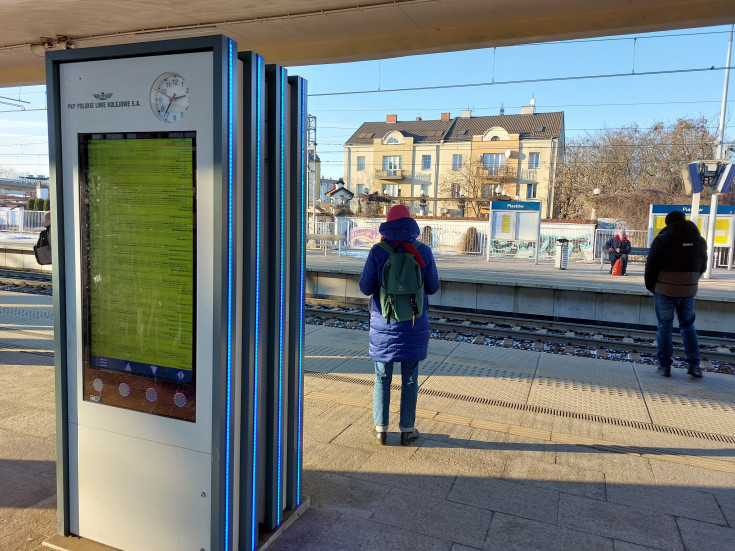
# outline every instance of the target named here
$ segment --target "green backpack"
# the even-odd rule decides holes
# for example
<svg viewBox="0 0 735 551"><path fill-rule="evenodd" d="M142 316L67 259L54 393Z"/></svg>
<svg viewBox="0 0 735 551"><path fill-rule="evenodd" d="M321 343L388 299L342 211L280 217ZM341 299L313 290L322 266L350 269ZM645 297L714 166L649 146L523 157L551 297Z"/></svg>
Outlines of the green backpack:
<svg viewBox="0 0 735 551"><path fill-rule="evenodd" d="M413 254L406 252L398 252L384 241L377 244L382 248L387 251L390 255L383 267L380 295L381 312L389 324L391 320L396 321L402 321L413 320L414 328L416 317L422 316L424 303L424 287L420 266ZM416 239L412 244L418 249L422 244Z"/></svg>

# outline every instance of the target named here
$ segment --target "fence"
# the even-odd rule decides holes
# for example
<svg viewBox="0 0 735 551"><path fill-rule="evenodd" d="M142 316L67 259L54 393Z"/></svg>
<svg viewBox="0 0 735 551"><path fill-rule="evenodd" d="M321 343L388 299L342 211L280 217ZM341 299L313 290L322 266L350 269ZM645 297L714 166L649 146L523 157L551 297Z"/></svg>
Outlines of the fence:
<svg viewBox="0 0 735 551"><path fill-rule="evenodd" d="M436 254L468 254L485 256L489 245L491 257L535 258L536 241L520 240L493 239L488 242L488 223L481 220L469 222L465 221L417 220L421 232L419 239L429 245ZM593 261L593 226L565 224L542 224L539 242L539 260L553 260L557 243L566 239L570 260ZM378 230L381 220L375 219L345 220L345 225L337 231L346 236L347 249L356 250L368 250L382 238Z"/></svg>
<svg viewBox="0 0 735 551"><path fill-rule="evenodd" d="M618 233L619 229L609 229L597 229L595 234L594 253L594 259L599 260L602 254L608 254L607 250L604 250L604 244ZM646 248L648 245L648 230L626 230L627 239L631 242L632 247Z"/></svg>
<svg viewBox="0 0 735 551"><path fill-rule="evenodd" d="M16 209L0 209L0 230L12 232L25 233L39 233L43 228L43 221L47 213L46 211L28 211Z"/></svg>

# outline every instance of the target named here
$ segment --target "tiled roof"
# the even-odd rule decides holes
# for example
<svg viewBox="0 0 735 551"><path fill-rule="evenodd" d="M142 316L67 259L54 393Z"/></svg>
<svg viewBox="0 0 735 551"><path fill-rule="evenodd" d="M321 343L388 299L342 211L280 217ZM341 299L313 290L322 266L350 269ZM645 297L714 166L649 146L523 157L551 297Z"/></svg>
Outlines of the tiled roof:
<svg viewBox="0 0 735 551"><path fill-rule="evenodd" d="M346 145L357 145L364 144L371 145L376 138L381 138L390 131L399 131L406 137L413 137L414 143L427 142L440 142L450 129L453 121L431 120L426 121L412 121L392 123L380 122L369 122L363 123L359 129L347 140Z"/></svg>
<svg viewBox="0 0 735 551"><path fill-rule="evenodd" d="M400 131L405 137L414 137L414 143L443 141L448 142L470 141L474 135L481 135L490 128L501 127L511 134L520 134L522 139L534 138L539 139L559 138L563 124L563 112L544 113L471 117L457 117L448 121L438 120L412 121L392 123L380 122L366 122L348 139L345 145L371 145L376 138L381 138L391 130Z"/></svg>

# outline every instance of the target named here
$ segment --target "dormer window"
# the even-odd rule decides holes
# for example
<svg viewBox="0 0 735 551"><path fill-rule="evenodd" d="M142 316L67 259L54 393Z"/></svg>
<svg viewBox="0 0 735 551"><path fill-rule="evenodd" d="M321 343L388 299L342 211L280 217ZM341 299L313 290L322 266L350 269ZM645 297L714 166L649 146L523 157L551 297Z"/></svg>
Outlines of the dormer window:
<svg viewBox="0 0 735 551"><path fill-rule="evenodd" d="M400 143L398 139L395 137L390 137L386 142L386 144L398 144Z"/></svg>
<svg viewBox="0 0 735 551"><path fill-rule="evenodd" d="M491 141L499 141L500 138L496 135L494 136L492 136Z"/></svg>

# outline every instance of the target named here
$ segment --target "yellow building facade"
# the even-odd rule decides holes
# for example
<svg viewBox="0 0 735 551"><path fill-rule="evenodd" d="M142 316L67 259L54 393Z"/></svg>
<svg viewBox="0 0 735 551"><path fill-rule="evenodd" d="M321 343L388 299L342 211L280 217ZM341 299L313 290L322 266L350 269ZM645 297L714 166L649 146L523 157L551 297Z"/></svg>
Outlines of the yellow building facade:
<svg viewBox="0 0 735 551"><path fill-rule="evenodd" d="M555 215L554 200L555 173L563 152L564 135L563 113L535 113L531 107L526 113L474 118L469 111L463 111L461 116L453 118L445 112L440 120L398 121L396 115L388 115L385 122L363 124L345 144L345 180L347 187L359 197L378 194L391 201L407 204L415 215L471 215L480 213L479 206L493 200L518 200L537 201L542 204L542 216L549 219Z"/></svg>

